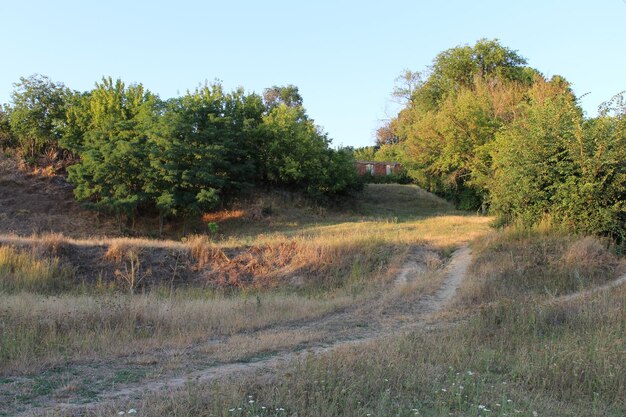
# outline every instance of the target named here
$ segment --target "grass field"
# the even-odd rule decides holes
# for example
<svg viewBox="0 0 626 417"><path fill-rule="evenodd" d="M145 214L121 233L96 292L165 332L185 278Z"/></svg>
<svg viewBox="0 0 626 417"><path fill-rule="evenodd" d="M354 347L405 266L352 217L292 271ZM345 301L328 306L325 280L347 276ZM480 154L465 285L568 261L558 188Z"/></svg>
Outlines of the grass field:
<svg viewBox="0 0 626 417"><path fill-rule="evenodd" d="M466 318L456 325L446 325L385 338L355 347L346 347L321 356L309 356L287 366L274 375L256 375L208 385L192 383L170 398L149 397L95 410L92 415L102 415L129 407L137 407L146 415L284 416L448 416L621 416L626 414L626 286L577 298L554 297L553 293L565 294L610 278L624 265L598 241L543 231L526 232L508 231L485 237L476 243L476 259L461 294ZM519 271L505 287L511 291L507 296L502 295L502 266L511 267L511 251L515 254L512 265L521 267L549 247L566 255L579 250L581 246L596 248L599 252L586 251L575 261L565 256L563 262ZM533 285L537 273L549 277L550 272L562 276L577 275L576 283L561 278L553 287L540 288Z"/></svg>
<svg viewBox="0 0 626 417"><path fill-rule="evenodd" d="M547 229L493 231L490 218L455 211L449 204L413 186L369 185L360 197L340 209L315 208L284 194L268 195L245 212L235 209L206 217L219 224L219 233L210 236L190 235L178 240L76 236L58 232L24 236L3 235L0 256L0 415L27 414L109 416L136 408L134 415L217 416L416 416L485 416L489 415L548 416L618 416L626 414L626 285L579 297L577 292L607 283L626 271L624 261L614 253L609 242L589 237L571 236ZM166 378L183 378L197 370L231 364L261 363L264 358L294 353L290 360L264 371L229 374L215 383L189 382L182 388L161 394L103 399L124 387L148 386ZM455 248L470 243L474 259L452 305L432 316L420 317L420 300L434 293L442 281L444 267ZM400 285L395 281L410 260L415 260L415 281ZM414 329L406 324L422 319L426 325ZM69 408L57 408L60 403L74 404ZM302 354L314 348L319 354Z"/></svg>

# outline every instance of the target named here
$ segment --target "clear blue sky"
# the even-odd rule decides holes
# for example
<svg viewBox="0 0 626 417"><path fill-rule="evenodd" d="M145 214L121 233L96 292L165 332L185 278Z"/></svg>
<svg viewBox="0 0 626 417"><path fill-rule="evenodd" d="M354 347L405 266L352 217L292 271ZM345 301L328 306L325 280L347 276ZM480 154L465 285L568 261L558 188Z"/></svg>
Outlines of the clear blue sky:
<svg viewBox="0 0 626 417"><path fill-rule="evenodd" d="M559 74L571 81L576 95L589 94L580 100L589 117L595 115L598 105L626 88L626 0L566 1L384 1L188 1L90 1L57 1L0 0L0 25L3 35L0 70L0 103L9 102L13 83L21 77L40 72L77 90L88 90L104 75L120 77L127 82L140 82L163 98L177 96L205 81L222 80L228 90L239 86L258 92L272 85L294 84L299 87L310 116L329 133L336 145L362 146L372 144L375 130L385 118L392 116L398 108L389 100L395 77L404 69L423 70L440 51L462 44L472 44L480 38L496 38L528 59L529 64L549 76Z"/></svg>

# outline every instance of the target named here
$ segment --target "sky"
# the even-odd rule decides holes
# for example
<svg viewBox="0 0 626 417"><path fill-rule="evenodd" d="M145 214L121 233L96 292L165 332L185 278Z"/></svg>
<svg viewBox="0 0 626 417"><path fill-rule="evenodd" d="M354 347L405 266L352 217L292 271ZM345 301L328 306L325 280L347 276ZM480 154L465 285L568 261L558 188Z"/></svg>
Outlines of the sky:
<svg viewBox="0 0 626 417"><path fill-rule="evenodd" d="M78 91L90 90L104 75L141 84L164 99L178 96L206 81L220 80L228 90L240 87L260 93L269 86L292 84L298 86L308 113L332 138L334 146L366 146L375 143L375 129L398 112L399 106L391 98L395 78L405 69L424 71L438 53L458 45L473 44L481 38L499 39L502 45L517 51L546 76L561 75L571 82L588 117L596 116L598 105L626 89L626 0L426 1L296 1L206 1L58 0L52 1L0 0L0 25L3 35L0 69L0 103L9 103L13 85L20 77L39 73Z"/></svg>

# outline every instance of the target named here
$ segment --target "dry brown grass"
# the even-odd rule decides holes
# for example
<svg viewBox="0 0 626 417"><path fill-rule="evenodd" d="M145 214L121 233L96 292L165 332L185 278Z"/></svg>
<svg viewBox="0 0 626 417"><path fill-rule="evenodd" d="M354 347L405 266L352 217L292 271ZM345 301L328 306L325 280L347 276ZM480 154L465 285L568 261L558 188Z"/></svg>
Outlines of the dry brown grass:
<svg viewBox="0 0 626 417"><path fill-rule="evenodd" d="M4 292L15 293L26 291L41 293L54 293L70 290L74 282L74 270L70 267L61 263L58 258L37 256L33 255L32 251L5 246L0 246L0 294Z"/></svg>
<svg viewBox="0 0 626 417"><path fill-rule="evenodd" d="M623 354L626 338L626 284L612 289L575 299L548 296L534 290L512 294L493 291L499 298L484 305L480 312L457 326L447 326L374 341L364 345L335 349L327 354L304 357L271 374L248 374L206 385L192 383L167 398L152 396L111 407L106 406L94 411L94 416L103 416L130 405L149 415L221 415L252 416L293 415L314 417L329 415L353 416L374 415L383 417L421 415L577 416L581 417L620 416L626 412L626 362ZM535 231L529 248L529 232L507 231L502 235L489 237L477 251L478 261L497 278L483 283L500 287L499 277L505 251L514 247L523 252L522 260L536 253L561 254L551 261L558 287L564 291L573 289L563 277L574 271L596 271L603 265L597 259L613 262L616 258L596 238L582 238ZM519 276L531 279L536 269L518 271ZM241 340L245 347L253 341ZM263 343L273 349L271 340ZM527 266L531 263L512 263Z"/></svg>
<svg viewBox="0 0 626 417"><path fill-rule="evenodd" d="M65 237L61 233L57 233L49 232L36 237L38 238L33 241L32 247L33 253L37 256L58 256L61 250L67 247L67 242Z"/></svg>
<svg viewBox="0 0 626 417"><path fill-rule="evenodd" d="M206 213L202 215L202 221L205 223L211 223L209 222L220 223L225 222L230 220L246 218L251 216L243 209L235 209L233 210L221 210L216 212Z"/></svg>
<svg viewBox="0 0 626 417"><path fill-rule="evenodd" d="M129 252L137 248L128 240L114 240L109 244L107 249L103 256L103 259L109 261L113 262L120 263L128 257Z"/></svg>
<svg viewBox="0 0 626 417"><path fill-rule="evenodd" d="M68 360L102 359L119 355L138 354L164 348L184 347L196 341L209 339L296 320L312 319L347 306L353 300L348 296L327 297L323 299L313 299L292 295L271 294L254 297L245 296L228 298L196 299L179 294L167 299L156 295L67 296L47 297L24 293L12 295L0 294L0 374L23 373Z"/></svg>
<svg viewBox="0 0 626 417"><path fill-rule="evenodd" d="M603 284L615 278L624 271L626 263L610 251L608 243L595 237L579 237L563 234L557 231L523 230L512 228L500 233L493 233L477 241L474 247L474 262L460 291L459 305L470 306L491 302L503 298L514 298L518 296L531 294L556 295L567 294Z"/></svg>

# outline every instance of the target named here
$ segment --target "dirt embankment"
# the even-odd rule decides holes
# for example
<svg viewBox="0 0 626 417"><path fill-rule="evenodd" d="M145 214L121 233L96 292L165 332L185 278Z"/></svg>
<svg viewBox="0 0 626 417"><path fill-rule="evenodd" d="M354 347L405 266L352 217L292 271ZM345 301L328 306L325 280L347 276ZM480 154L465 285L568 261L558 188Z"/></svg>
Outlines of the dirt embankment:
<svg viewBox="0 0 626 417"><path fill-rule="evenodd" d="M111 235L118 233L113 224L109 221L100 220L95 213L85 210L74 200L72 186L59 176L52 176L48 177L27 172L14 160L0 156L0 233L7 234L29 235L50 232L62 233L68 236L77 237L90 236L94 234Z"/></svg>

